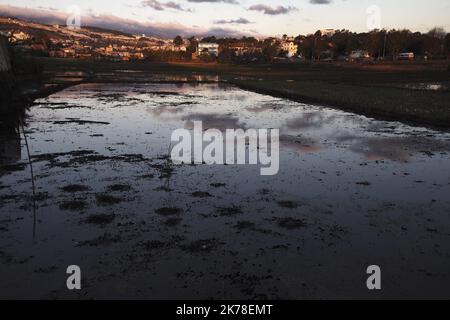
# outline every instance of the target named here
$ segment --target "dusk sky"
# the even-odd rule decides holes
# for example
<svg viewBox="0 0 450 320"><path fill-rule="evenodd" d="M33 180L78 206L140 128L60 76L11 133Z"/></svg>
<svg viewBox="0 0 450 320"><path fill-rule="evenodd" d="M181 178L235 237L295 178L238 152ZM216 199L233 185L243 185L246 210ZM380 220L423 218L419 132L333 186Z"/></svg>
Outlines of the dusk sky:
<svg viewBox="0 0 450 320"><path fill-rule="evenodd" d="M97 15L111 18L118 17L128 23L135 21L143 25L162 26L166 29L172 28L186 32L197 33L214 30L218 30L249 34L257 36L289 34L294 35L310 33L320 29L329 28L338 29L345 28L354 31L367 31L367 8L373 5L379 6L381 10L381 26L387 28L408 28L415 31L427 31L436 25L450 31L450 1L446 0L324 0L284 0L280 1L260 0L123 0L116 1L108 0L22 0L9 1L0 0L0 13L21 11L23 15L34 10L23 11L18 8L45 10L47 13L58 14L66 11L69 6L78 5L81 9L82 15L91 17L90 25Z"/></svg>

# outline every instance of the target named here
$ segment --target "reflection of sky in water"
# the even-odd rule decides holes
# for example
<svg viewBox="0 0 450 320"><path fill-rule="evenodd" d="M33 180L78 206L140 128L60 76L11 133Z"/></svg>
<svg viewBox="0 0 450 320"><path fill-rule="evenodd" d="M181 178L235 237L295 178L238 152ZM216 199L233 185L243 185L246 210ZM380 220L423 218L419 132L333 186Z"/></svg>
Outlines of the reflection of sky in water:
<svg viewBox="0 0 450 320"><path fill-rule="evenodd" d="M143 85L95 85L89 84L76 87L54 95L47 100L52 103L34 107L30 121L33 133L30 138L32 154L64 152L80 149L94 150L105 155L115 155L135 153L151 158L168 152L172 130L180 128L192 128L192 121L203 120L203 129L216 128L221 130L237 128L279 128L281 132L281 150L282 164L280 176L289 179L290 172L306 172L308 168L323 166L325 171L331 170L339 163L346 163L348 167L361 169L368 180L380 175L391 175L391 171L408 162L407 170L414 171L415 166L421 166L438 161L444 161L441 170L450 166L447 160L450 147L450 135L437 133L426 129L414 128L397 123L376 121L363 117L327 108L321 108L261 95L240 90L230 86L214 84L194 85L153 84ZM55 124L56 120L76 119L106 122L110 125L94 124ZM386 160L382 166L360 167L361 162ZM58 101L70 105L78 107L57 109ZM354 179L359 179L356 173Z"/></svg>
<svg viewBox="0 0 450 320"><path fill-rule="evenodd" d="M142 162L115 160L71 164L67 168L48 161L34 163L38 192L47 192L53 197L39 208L38 244L31 253L28 247L15 247L17 254L42 256L43 261L54 258L49 252L65 252L64 262L88 254L74 245L74 241L96 236L93 230L78 224L77 215L65 216L58 205L71 196L61 192L61 187L71 183L88 185L95 192L102 192L112 183L125 183L132 186L131 200L110 208L97 207L94 200L89 200L88 213L117 213L123 218L149 220L149 213L162 206L176 206L184 209L185 241L215 236L226 243L226 249L245 250L254 254L262 245L266 248L297 241L303 243L302 252L310 258L315 255L318 227L330 233L338 227L350 231L344 241L352 244L350 249L340 242L342 251L329 252L321 258L336 261L346 271L349 264L379 255L401 263L396 250L408 251L408 259L417 262L416 269L425 261L431 261L448 270L448 260L438 260L427 242L421 250L432 256L418 254L409 244L428 235L421 232L404 234L400 239L390 227L401 230L404 225L413 230L424 223L432 223L442 227L450 227L450 134L390 122L378 121L341 111L298 103L245 91L224 84L87 84L74 87L41 100L29 112L27 131L32 155L91 150L108 157L141 154L146 160ZM172 130L180 128L190 128L194 120L203 120L203 128L279 128L281 137L280 173L275 177L260 177L258 166L176 166L171 177L159 179L161 156L167 154ZM274 219L294 212L315 226L302 231L303 240L297 231L285 231L285 238L276 237L278 233L259 235L244 233L238 236L226 217L210 218L216 207L239 206L243 212L239 219L252 221L261 229L273 229ZM29 172L25 170L1 175L0 194L29 195ZM285 278L287 285L294 293L299 285L289 280L296 276L298 260L291 261L293 251L282 255L283 263L272 268L284 271L277 276ZM22 152L1 132L0 152L22 157L22 162L27 162L22 141ZM24 242L29 238L29 216L26 210L23 224L14 231L14 237L2 238L3 242L18 240ZM181 265L179 251L167 252L159 270L174 270ZM153 220L146 225L152 230L138 237L167 237L168 232ZM281 199L305 204L298 210L281 209L277 203ZM24 204L19 201L8 203L1 208L10 214L24 214L16 207ZM208 191L214 197L195 201L191 195L192 191ZM72 121L76 119L110 123L60 123L55 121ZM390 234L397 245L393 248L386 238L380 239L380 233ZM444 233L439 233L434 241L443 243ZM223 184L222 189L211 188L211 183ZM275 260L269 255L262 263ZM222 261L224 268L232 265ZM161 191L162 186L173 191ZM97 258L99 250L91 253ZM336 279L347 276L341 273ZM203 261L199 267L208 266Z"/></svg>

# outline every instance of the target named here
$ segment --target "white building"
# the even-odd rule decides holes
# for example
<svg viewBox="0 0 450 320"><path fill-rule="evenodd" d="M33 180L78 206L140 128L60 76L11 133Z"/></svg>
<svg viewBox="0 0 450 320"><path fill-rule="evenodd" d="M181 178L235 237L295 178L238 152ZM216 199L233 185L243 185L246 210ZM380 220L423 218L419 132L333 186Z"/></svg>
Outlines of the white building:
<svg viewBox="0 0 450 320"><path fill-rule="evenodd" d="M219 54L219 44L215 43L209 43L201 42L198 44L197 53L199 55L206 53L213 55L217 57Z"/></svg>
<svg viewBox="0 0 450 320"><path fill-rule="evenodd" d="M321 30L320 31L321 35L325 37L331 37L337 32L333 29L323 29Z"/></svg>
<svg viewBox="0 0 450 320"><path fill-rule="evenodd" d="M285 55L289 58L291 58L297 55L298 49L298 45L291 41L286 41L281 44L281 50L288 53Z"/></svg>

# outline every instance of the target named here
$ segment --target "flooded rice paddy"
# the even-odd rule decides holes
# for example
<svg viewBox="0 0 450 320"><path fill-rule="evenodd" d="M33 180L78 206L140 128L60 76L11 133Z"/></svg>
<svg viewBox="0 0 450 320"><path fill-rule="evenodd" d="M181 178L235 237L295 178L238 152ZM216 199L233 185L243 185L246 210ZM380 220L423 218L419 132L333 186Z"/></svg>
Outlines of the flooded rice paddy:
<svg viewBox="0 0 450 320"><path fill-rule="evenodd" d="M223 83L189 84L154 83L150 84L85 84L76 86L38 101L27 113L25 128L33 167L36 191L34 207L26 144L18 129L2 126L0 141L0 298L203 298L207 299L272 298L292 299L311 298L365 298L450 297L450 134L393 122L380 121L324 107L304 104L245 91ZM280 170L277 176L261 176L259 165L174 165L168 156L172 130L188 127L196 120L202 120L205 128L280 128ZM374 264L381 266L383 291L373 293L366 289L366 267ZM81 266L83 291L71 292L66 289L66 267L73 264Z"/></svg>

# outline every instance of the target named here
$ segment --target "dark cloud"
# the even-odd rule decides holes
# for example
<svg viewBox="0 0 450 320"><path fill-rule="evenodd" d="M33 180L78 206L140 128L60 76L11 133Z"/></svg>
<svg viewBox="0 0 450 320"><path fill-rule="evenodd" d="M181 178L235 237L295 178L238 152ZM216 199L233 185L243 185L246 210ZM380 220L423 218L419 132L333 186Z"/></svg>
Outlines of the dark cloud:
<svg viewBox="0 0 450 320"><path fill-rule="evenodd" d="M144 0L146 1L142 1L142 6L147 7L153 8L155 10L162 11L166 9L170 9L182 11L190 11L189 9L185 9L179 4L172 1L167 2L163 2L156 0Z"/></svg>
<svg viewBox="0 0 450 320"><path fill-rule="evenodd" d="M218 3L222 2L223 3L234 4L238 4L240 3L236 0L187 0L188 2L197 3Z"/></svg>
<svg viewBox="0 0 450 320"><path fill-rule="evenodd" d="M251 24L252 22L245 18L237 18L239 19L224 20L220 20L214 21L214 24Z"/></svg>
<svg viewBox="0 0 450 320"><path fill-rule="evenodd" d="M286 7L282 6L272 7L267 5L261 4L257 4L249 7L248 10L255 11L263 12L264 14L271 15L276 15L287 14L293 11L299 10L295 7L290 7L292 6Z"/></svg>
<svg viewBox="0 0 450 320"><path fill-rule="evenodd" d="M310 3L313 4L328 4L332 3L332 0L310 0Z"/></svg>

